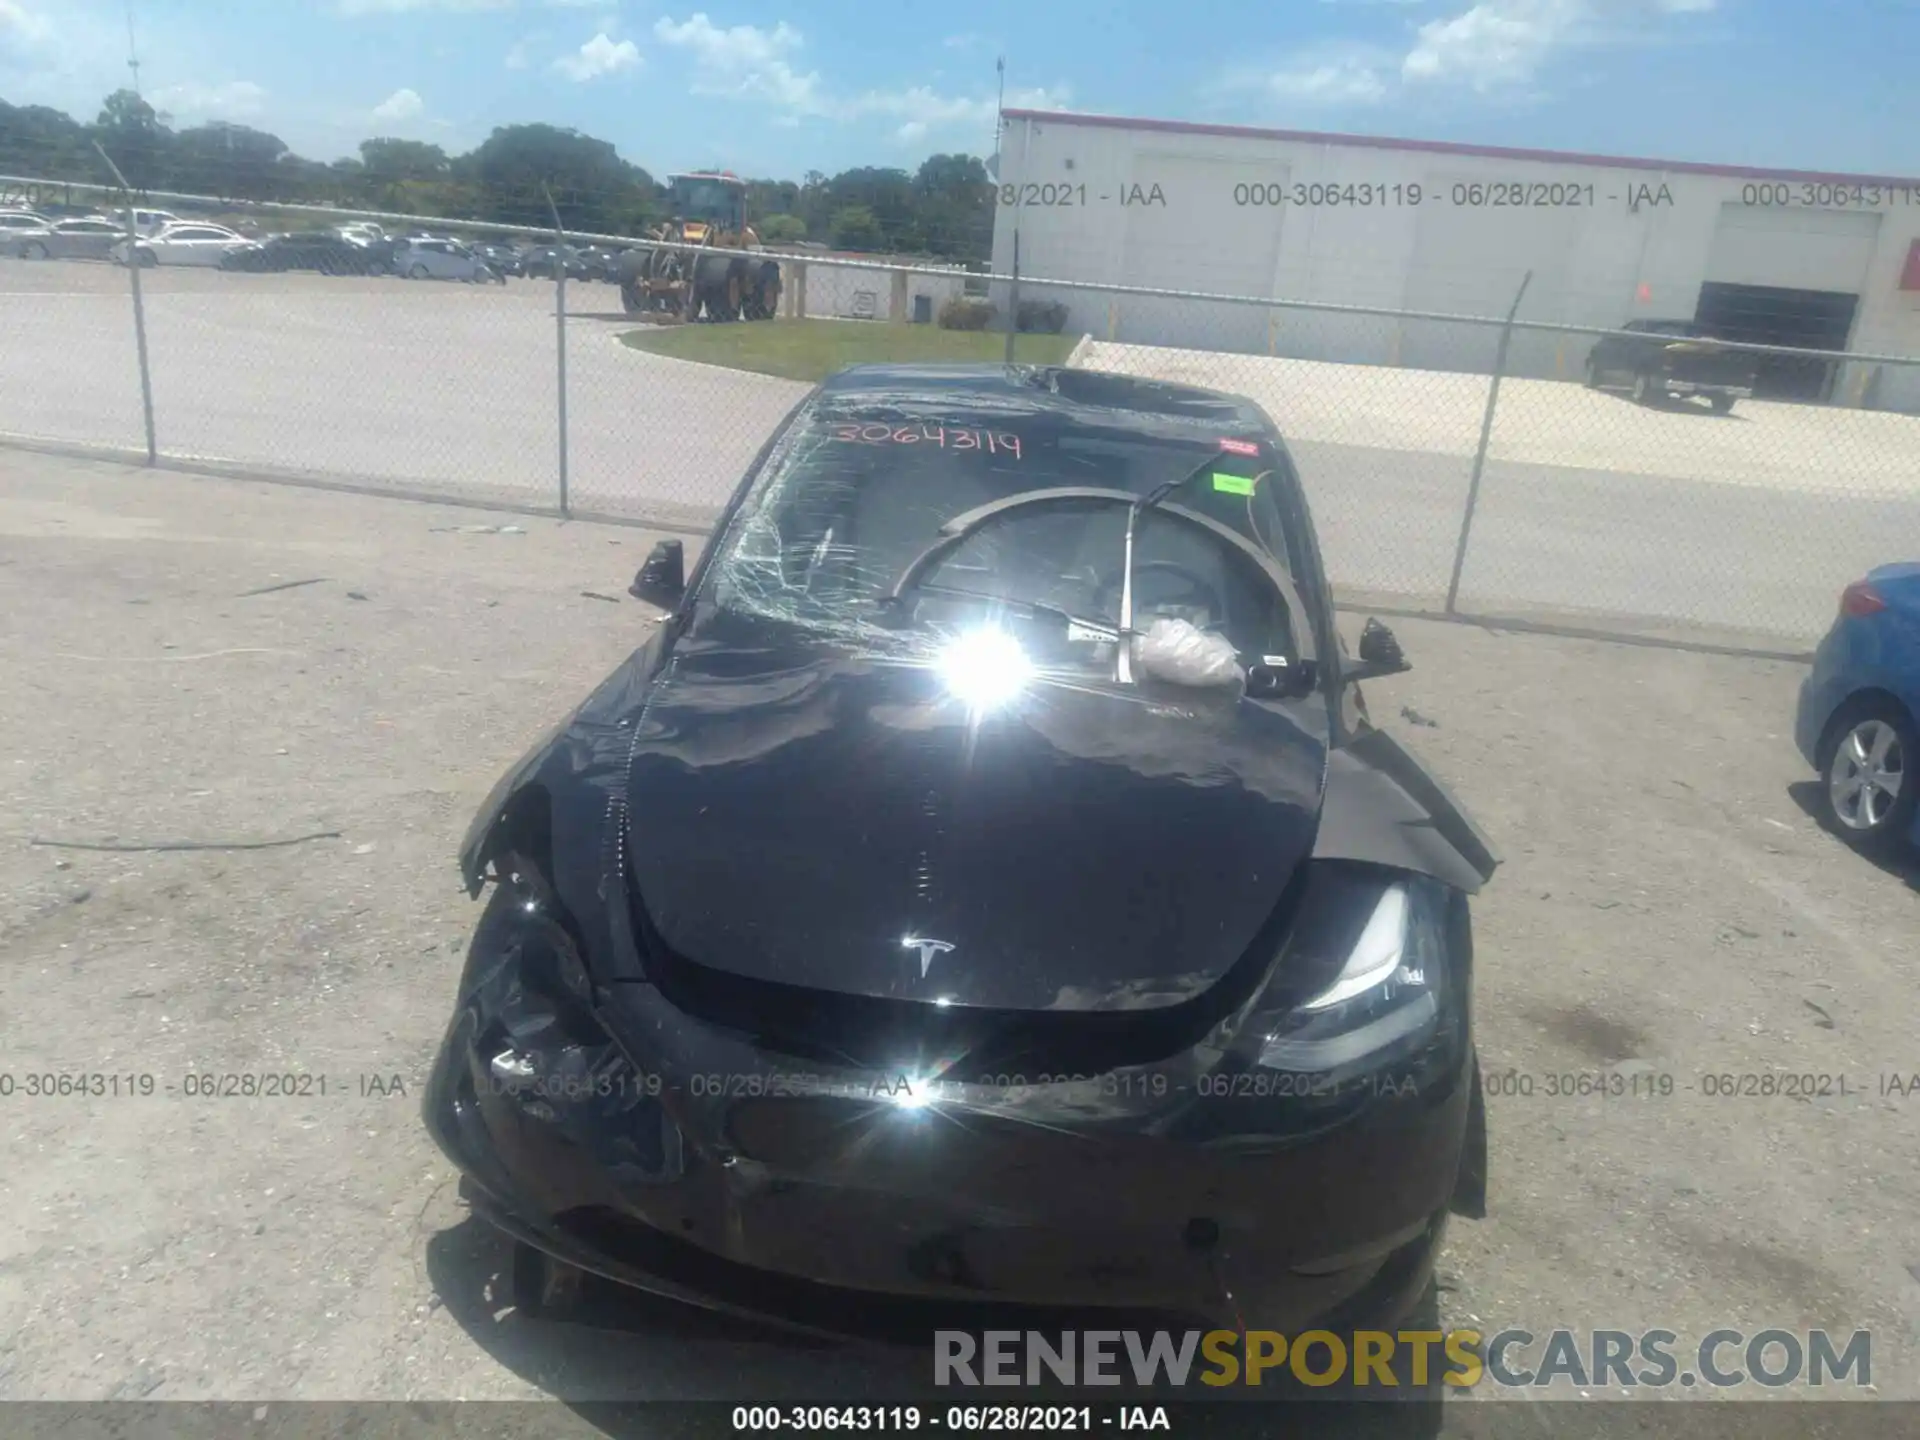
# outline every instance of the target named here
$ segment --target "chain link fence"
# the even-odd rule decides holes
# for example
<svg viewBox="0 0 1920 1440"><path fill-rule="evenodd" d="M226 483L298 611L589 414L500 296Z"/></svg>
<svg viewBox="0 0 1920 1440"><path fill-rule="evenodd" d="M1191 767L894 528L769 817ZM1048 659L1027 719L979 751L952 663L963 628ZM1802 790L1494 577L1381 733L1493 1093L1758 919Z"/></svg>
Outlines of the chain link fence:
<svg viewBox="0 0 1920 1440"><path fill-rule="evenodd" d="M1057 362L1239 393L1261 404L1287 438L1310 496L1335 589L1350 603L1768 649L1819 635L1843 586L1874 565L1911 554L1920 531L1920 416L1920 360L1566 326L1527 318L1523 286L1511 317L1455 316L1132 288L809 251L780 252L782 289L771 321L654 327L629 316L617 280L554 272L468 281L359 274L232 273L184 251L140 272L103 260L23 259L0 238L0 305L10 380L0 391L0 438L145 456L143 398L131 279L140 280L156 460L700 531L710 525L754 454L822 370L865 357ZM364 218L442 235L464 228L429 216L370 214ZM647 242L566 232L567 248ZM943 327L949 307L971 312L985 333ZM537 246L557 239L523 232L491 238Z"/></svg>

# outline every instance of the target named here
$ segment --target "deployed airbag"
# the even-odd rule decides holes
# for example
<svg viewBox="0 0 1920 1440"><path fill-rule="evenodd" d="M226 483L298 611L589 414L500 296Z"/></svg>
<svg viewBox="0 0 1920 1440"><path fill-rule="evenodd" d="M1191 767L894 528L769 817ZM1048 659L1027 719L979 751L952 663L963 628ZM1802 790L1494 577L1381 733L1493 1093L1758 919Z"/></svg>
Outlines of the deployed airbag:
<svg viewBox="0 0 1920 1440"><path fill-rule="evenodd" d="M1157 617L1144 634L1134 638L1134 662L1143 674L1170 683L1196 687L1218 687L1239 684L1244 677L1234 645L1223 636L1202 630L1188 621L1173 617Z"/></svg>

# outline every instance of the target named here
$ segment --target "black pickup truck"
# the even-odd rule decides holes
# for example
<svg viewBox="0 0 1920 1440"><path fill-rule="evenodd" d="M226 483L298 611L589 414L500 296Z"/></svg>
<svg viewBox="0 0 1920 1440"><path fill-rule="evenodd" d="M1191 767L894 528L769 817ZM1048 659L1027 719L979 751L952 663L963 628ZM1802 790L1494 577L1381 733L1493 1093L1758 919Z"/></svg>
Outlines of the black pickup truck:
<svg viewBox="0 0 1920 1440"><path fill-rule="evenodd" d="M1730 412L1736 400L1752 397L1757 363L1754 353L1725 349L1695 322L1674 320L1634 320L1623 327L1629 334L1605 336L1596 343L1586 362L1586 383L1589 388L1629 388L1636 403L1657 404L1672 396L1704 396L1717 413Z"/></svg>

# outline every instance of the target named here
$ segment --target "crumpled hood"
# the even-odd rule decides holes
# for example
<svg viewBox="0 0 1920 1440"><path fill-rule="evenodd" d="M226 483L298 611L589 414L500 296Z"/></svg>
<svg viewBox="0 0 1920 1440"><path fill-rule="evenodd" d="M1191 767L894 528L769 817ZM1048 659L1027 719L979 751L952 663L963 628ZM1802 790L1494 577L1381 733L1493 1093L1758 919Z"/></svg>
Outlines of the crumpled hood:
<svg viewBox="0 0 1920 1440"><path fill-rule="evenodd" d="M1219 692L1038 682L1014 703L973 723L933 669L850 645L809 640L756 650L681 642L635 718L626 776L628 869L656 936L684 962L739 977L855 995L1015 1010L1139 1010L1190 1001L1238 962L1314 844L1326 769L1325 699L1270 705Z"/></svg>

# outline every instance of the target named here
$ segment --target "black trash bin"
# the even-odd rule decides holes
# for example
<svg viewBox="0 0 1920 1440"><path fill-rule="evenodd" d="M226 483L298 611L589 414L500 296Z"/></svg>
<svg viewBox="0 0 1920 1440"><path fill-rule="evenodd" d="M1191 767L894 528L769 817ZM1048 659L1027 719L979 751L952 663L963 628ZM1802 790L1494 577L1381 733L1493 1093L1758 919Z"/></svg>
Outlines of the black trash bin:
<svg viewBox="0 0 1920 1440"><path fill-rule="evenodd" d="M933 300L931 295L923 294L913 296L913 323L920 324L933 323Z"/></svg>

